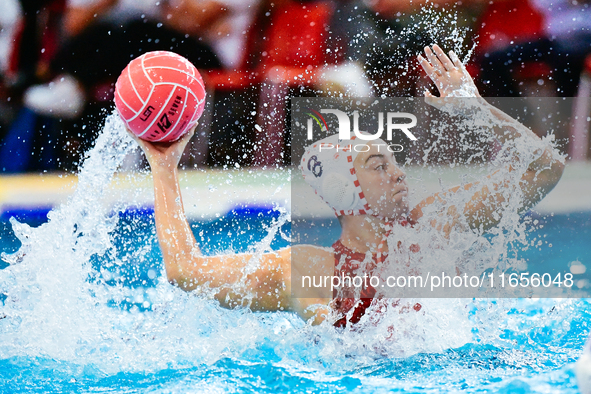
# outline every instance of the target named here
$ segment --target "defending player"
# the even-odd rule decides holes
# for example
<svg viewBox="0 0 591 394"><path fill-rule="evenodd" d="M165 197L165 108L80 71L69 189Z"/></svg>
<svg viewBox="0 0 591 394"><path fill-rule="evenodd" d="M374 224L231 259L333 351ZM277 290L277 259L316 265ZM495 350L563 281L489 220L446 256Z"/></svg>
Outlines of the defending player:
<svg viewBox="0 0 591 394"><path fill-rule="evenodd" d="M335 265L341 262L339 269L347 270L347 263L370 251L376 262L384 249L388 222L397 221L421 231L421 227L431 223L418 224L425 208L441 201L442 193L430 196L411 209L408 205L408 188L404 173L396 163L393 156L377 150L374 144L367 152L358 153L350 164L354 170L353 181L358 181L364 196L338 218L342 227L342 234L331 250L308 245L295 246L259 256L240 254L216 256L203 256L185 216L179 184L177 167L181 154L193 134L189 133L175 143L152 143L137 139L148 159L154 179L156 227L169 281L188 292L204 285L216 290L216 298L222 306L230 308L247 304L254 311L293 311L305 319L313 318L313 322L318 323L330 316L334 325L341 326L358 321L372 302L373 291L369 287L359 299L291 298L291 278L300 274L292 271L291 260L313 262L317 268L333 272ZM523 193L523 210L530 208L542 199L559 182L564 166L562 159L550 144L544 145L539 137L502 112L480 99L482 103L503 126L492 131L501 143L523 137L530 140L533 145L541 147L538 158L531 161L521 179L520 186ZM500 219L495 213L505 201L506 179L488 185L476 182L464 186L473 196L461 212L456 206L448 206L439 214L446 220L436 228L446 235L459 226L461 217L472 228L486 229L496 225ZM458 96L458 91L480 98L475 85L461 62L452 51L449 57L435 44L432 48L425 48L426 58L419 56L420 64L436 85L442 98ZM252 258L259 259L257 269L243 278L243 270ZM334 171L351 174L351 170L334 163ZM439 100L427 93L428 100L435 106ZM514 161L522 160L520 152L514 152ZM311 179L306 173L306 166L302 166L305 179ZM454 194L458 191L457 187L447 191ZM323 176L331 175L329 170Z"/></svg>

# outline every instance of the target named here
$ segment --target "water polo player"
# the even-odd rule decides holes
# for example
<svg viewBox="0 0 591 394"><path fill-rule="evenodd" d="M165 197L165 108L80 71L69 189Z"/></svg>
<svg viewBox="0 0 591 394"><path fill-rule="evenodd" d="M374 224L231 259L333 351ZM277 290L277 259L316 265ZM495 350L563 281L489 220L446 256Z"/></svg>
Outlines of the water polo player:
<svg viewBox="0 0 591 394"><path fill-rule="evenodd" d="M505 180L468 184L462 187L472 196L462 209L442 204L443 193L432 195L411 208L408 204L408 188L404 173L390 152L379 151L375 144L368 149L351 150L349 155L328 155L321 160L325 165L321 176L312 175L305 162L311 158L309 149L304 155L301 168L305 179L336 212L342 227L342 233L331 250L308 245L295 246L259 256L240 254L203 257L184 213L178 178L177 166L182 152L191 137L191 132L174 143L155 143L138 140L148 159L154 179L156 228L169 281L188 292L204 285L216 290L216 299L225 307L248 305L255 311L292 311L317 323L329 317L334 325L341 326L358 321L372 302L375 291L370 285L354 298L337 296L332 298L291 298L292 258L296 261L308 261L332 272L351 270L351 261L363 260L369 254L374 263L386 261L390 264L398 263L387 259L386 237L393 221L420 232L433 225L447 237L454 229L461 231L461 224L483 230L494 226L501 220L496 213L505 201ZM565 165L555 149L510 117L480 99L472 79L456 55L450 52L449 58L437 45L425 49L426 58L419 56L420 64L436 85L442 98L468 96L476 97L502 126L491 131L501 143L521 138L527 139L531 145L539 147L537 155L532 156L516 150L512 155L509 171L527 157L532 157L519 183L522 194L524 211L538 202L558 183ZM421 220L426 209L438 208L443 223ZM256 271L245 274L244 269L254 257L258 259ZM332 136L316 143L338 144L337 136ZM426 94L429 103L438 106L442 99ZM402 302L400 308L420 310L420 304L406 305ZM461 187L455 187L446 193L457 193ZM428 248L430 245L412 245L418 248Z"/></svg>

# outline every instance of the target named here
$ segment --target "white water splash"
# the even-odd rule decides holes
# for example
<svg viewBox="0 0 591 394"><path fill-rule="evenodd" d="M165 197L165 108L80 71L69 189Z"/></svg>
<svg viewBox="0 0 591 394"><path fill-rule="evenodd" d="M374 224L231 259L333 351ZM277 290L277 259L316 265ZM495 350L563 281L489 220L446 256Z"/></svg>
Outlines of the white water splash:
<svg viewBox="0 0 591 394"><path fill-rule="evenodd" d="M186 365L210 364L228 355L238 355L264 340L269 334L268 323L246 308L230 311L221 308L205 294L186 293L168 283L164 274L154 288L134 289L115 279L122 262L115 257L98 271L91 264L93 256L108 253L117 256L112 236L118 221L118 213L113 213L108 203L109 185L119 166L136 145L126 132L118 116L114 114L108 117L105 126L94 147L88 154L78 176L78 187L67 203L50 212L48 222L34 229L11 218L14 232L23 245L15 254L2 256L11 265L0 271L0 292L5 298L0 306L0 358L21 357L42 357L96 367L96 373L114 374L120 371L146 371ZM254 259L244 268L244 276L256 268L260 254L270 249L270 243L282 224L289 220L289 212L284 212L268 229L268 235L253 249ZM136 307L122 307L127 301L143 301L149 305L149 310L141 311ZM140 263L145 249L134 255Z"/></svg>
<svg viewBox="0 0 591 394"><path fill-rule="evenodd" d="M406 356L422 352L437 352L475 341L498 343L500 331L518 322L507 317L507 311L518 301L504 300L494 304L462 299L422 301L425 313L415 314L386 313L378 324L363 324L340 333L328 324L313 328L291 314L253 314L246 307L228 312L202 294L186 293L170 285L164 280L145 292L152 308L148 311L124 310L108 303L136 297L134 290L121 285L107 285L99 273L93 271L90 261L93 255L105 253L115 247L110 235L118 222L104 202L109 182L126 155L135 147L116 116L112 115L108 119L103 132L88 155L80 172L78 188L68 203L51 212L47 223L36 229L11 219L15 233L23 245L18 252L5 258L12 266L0 271L0 292L6 296L0 310L0 345L0 357L45 357L96 366L102 373L112 374L122 371L145 371L213 363L224 357L239 357L269 341L275 353L293 368L304 371L311 362L318 369L370 364L379 356ZM474 245L470 262L476 262L475 268L483 268L506 255L509 243L521 240L525 233L515 208L520 197L518 193L504 212L501 225L492 242L477 236L452 238L449 248L450 255L441 262L451 266L463 258L468 244ZM436 19L428 24L434 43L446 37L453 49L467 59L471 52L463 53L459 34L445 35L431 29L440 20ZM270 241L288 216L283 215L256 249L255 254L268 250ZM563 301L564 309L551 319L567 319L570 301ZM257 266L255 260L244 270L245 275ZM465 204L467 195L459 193L458 202ZM480 310L474 318L467 315L476 309ZM533 319L542 324L546 316ZM511 236L504 235L506 229L512 230ZM503 260L509 265L518 261ZM427 233L423 241L431 242Z"/></svg>

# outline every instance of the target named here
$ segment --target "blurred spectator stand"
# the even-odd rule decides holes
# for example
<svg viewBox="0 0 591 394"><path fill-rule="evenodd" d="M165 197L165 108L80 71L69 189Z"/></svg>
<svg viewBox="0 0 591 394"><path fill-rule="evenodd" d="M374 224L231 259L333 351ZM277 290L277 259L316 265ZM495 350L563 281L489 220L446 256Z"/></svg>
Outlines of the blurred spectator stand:
<svg viewBox="0 0 591 394"><path fill-rule="evenodd" d="M55 23L53 19L36 17L40 34L23 34L21 40L15 46L20 58L27 57L22 63L25 70L34 66L36 77L49 83L33 86L28 81L23 97L24 108L12 125L2 154L6 170L16 172L37 169L29 166L26 158L31 158L30 139L35 138L51 144L57 155L52 166L43 169L75 170L82 153L88 149L100 131L106 116L113 108L113 90L116 79L130 60L148 51L167 50L181 54L202 70L221 66L216 55L209 46L199 39L196 26L189 32L181 30L184 25L175 25L176 19L171 16L180 13L200 27L204 24L202 13L187 14L182 6L189 0L174 0L163 2L156 0L67 0L64 13L64 0L51 2L57 12L63 12L63 23ZM43 123L44 130L25 130L21 127L39 124L25 117L49 118L55 126L54 136L48 136L47 125ZM39 15L32 7L34 3L48 9L50 17L53 9L40 0L36 1L23 1L24 22L32 18L28 15ZM211 12L225 9L223 5L211 0ZM27 44L26 37L42 37L35 45Z"/></svg>
<svg viewBox="0 0 591 394"><path fill-rule="evenodd" d="M22 92L33 84L38 82L48 75L50 62L59 48L61 22L65 7L65 0L36 0L34 1L22 1L18 4L5 4L5 6L17 5L17 20L10 45L2 54L7 58L2 60L5 67L2 74L3 95L10 105L2 107L2 122L7 122L7 130L0 146L0 172L18 172L40 170L53 170L59 167L60 156L57 148L61 143L58 122L48 118L40 117L32 111L21 107Z"/></svg>
<svg viewBox="0 0 591 394"><path fill-rule="evenodd" d="M31 0L29 1L20 1L21 14L16 33L13 39L8 60L8 66L5 76L6 84L17 94L30 85L37 82L47 75L49 64L59 48L60 30L63 14L65 10L66 0Z"/></svg>
<svg viewBox="0 0 591 394"><path fill-rule="evenodd" d="M324 2L303 3L289 2L272 9L270 14L258 19L249 32L248 51L241 68L231 71L214 70L208 74L208 86L215 92L243 89L255 85L260 86L255 141L252 164L258 166L269 166L284 163L286 106L289 89L296 87L309 87L315 85L319 78L318 70L326 64L328 25L332 13L329 4Z"/></svg>
<svg viewBox="0 0 591 394"><path fill-rule="evenodd" d="M488 67L485 62L493 53L506 50L514 45L526 43L538 40L544 37L544 17L537 9L533 7L529 0L506 0L490 2L489 6L485 9L478 23L479 28L476 33L478 43L476 60L477 66L471 65L469 69L474 78L480 78L481 85L487 79L491 80L489 84L494 85L496 79L517 81L518 86L530 80L537 84L540 79L547 80L551 72L550 66L544 62L530 60L522 63L515 61L515 65L511 71L507 68L500 69ZM486 82L481 89L484 96L497 96L498 90L488 89ZM504 73L509 75L498 75Z"/></svg>

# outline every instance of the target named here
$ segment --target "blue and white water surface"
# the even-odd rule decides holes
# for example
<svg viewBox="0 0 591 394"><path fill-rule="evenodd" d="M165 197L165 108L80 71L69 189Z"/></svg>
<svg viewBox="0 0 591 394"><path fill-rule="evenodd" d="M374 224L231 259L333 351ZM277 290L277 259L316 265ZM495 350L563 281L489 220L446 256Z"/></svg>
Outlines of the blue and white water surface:
<svg viewBox="0 0 591 394"><path fill-rule="evenodd" d="M578 393L573 368L588 335L591 306L589 299L432 299L423 301L424 314L390 315L385 324L338 330L328 324L313 327L291 313L252 313L248 308L225 310L205 294L183 292L166 281L151 213L121 205L114 211L104 203L111 178L128 152L135 147L116 116L111 115L80 171L78 187L67 203L50 212L42 224L30 218L31 226L13 219L1 221L0 245L7 261L0 270L0 393L79 393L98 392L129 393L258 392L397 392L420 393L464 392L531 393ZM238 210L211 222L193 222L193 229L205 253L260 252L289 245L289 217L281 210ZM568 264L590 258L587 245L591 232L591 212L538 217L525 242L534 246L517 251L518 258L545 270L568 269ZM326 243L338 237L338 227L331 226L325 231ZM528 218L514 224L518 239L523 222L534 223ZM392 341L391 324L395 324L397 340Z"/></svg>

